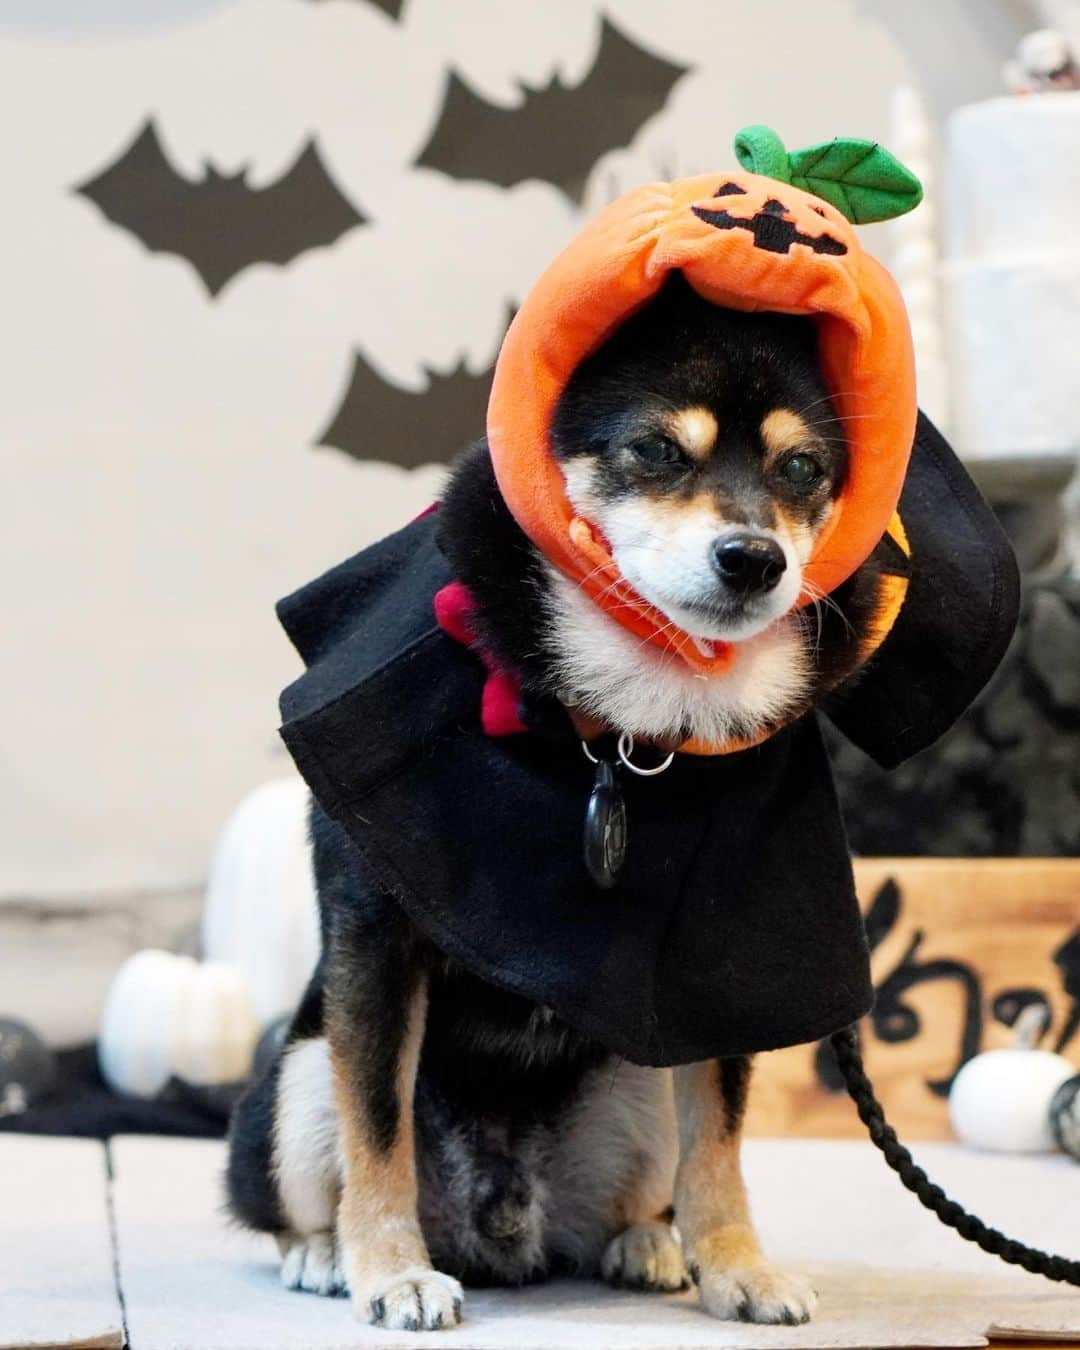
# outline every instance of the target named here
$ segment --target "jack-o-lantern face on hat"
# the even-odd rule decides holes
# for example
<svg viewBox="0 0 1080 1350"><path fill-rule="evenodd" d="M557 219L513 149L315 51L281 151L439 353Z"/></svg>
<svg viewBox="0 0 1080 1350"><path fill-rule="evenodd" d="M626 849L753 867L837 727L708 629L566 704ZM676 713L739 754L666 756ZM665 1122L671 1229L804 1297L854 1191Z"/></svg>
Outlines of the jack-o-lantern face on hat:
<svg viewBox="0 0 1080 1350"><path fill-rule="evenodd" d="M751 232L755 246L771 252L787 254L795 243L810 248L812 252L839 256L848 253L848 244L833 233L812 221L806 221L809 231L800 227L797 207L793 209L776 197L770 195L762 204L743 186L729 179L717 191L713 196L741 198L722 207L695 205L691 207L693 214L706 223L718 229L742 228ZM810 211L827 219L825 207L811 204Z"/></svg>
<svg viewBox="0 0 1080 1350"><path fill-rule="evenodd" d="M719 674L729 666L733 651L722 643L705 652L630 588L594 524L577 516L567 497L562 472L550 448L550 424L559 399L575 369L678 270L703 299L727 308L809 315L817 321L821 369L839 418L847 419L849 468L846 484L804 570L804 595L830 593L864 562L886 530L896 508L911 448L917 411L910 332L902 300L889 274L862 249L853 228L836 207L790 182L739 171L644 186L619 199L598 216L551 264L522 305L504 341L496 367L488 415L488 440L501 492L517 521L543 554L621 625L644 640L672 652L703 675Z"/></svg>

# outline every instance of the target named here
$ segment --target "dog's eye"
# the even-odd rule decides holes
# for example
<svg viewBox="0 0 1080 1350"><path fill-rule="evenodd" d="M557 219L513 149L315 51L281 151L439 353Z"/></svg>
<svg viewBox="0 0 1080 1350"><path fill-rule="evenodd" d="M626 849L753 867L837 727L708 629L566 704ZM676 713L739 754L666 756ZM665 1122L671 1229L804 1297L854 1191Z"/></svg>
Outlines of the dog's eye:
<svg viewBox="0 0 1080 1350"><path fill-rule="evenodd" d="M631 443L630 448L637 458L648 465L672 465L685 463L685 457L679 445L670 437L660 434L654 434Z"/></svg>
<svg viewBox="0 0 1080 1350"><path fill-rule="evenodd" d="M810 486L822 477L823 471L817 460L808 454L797 454L786 460L781 469L782 476L793 486L802 487Z"/></svg>

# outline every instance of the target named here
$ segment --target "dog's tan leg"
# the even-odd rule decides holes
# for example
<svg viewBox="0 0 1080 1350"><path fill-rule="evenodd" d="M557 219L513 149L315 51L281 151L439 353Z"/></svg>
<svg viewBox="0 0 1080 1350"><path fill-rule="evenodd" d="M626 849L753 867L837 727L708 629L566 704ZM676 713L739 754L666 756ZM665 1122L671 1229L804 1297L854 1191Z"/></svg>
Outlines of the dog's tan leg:
<svg viewBox="0 0 1080 1350"><path fill-rule="evenodd" d="M413 1330L453 1327L460 1319L463 1295L459 1281L433 1270L419 1223L413 1117L414 1086L426 1019L426 989L419 975L402 1000L404 1016L396 1025L356 1016L349 998L328 1001L328 1025L335 1094L341 1126L343 1186L338 1215L338 1238L346 1280L358 1315L386 1328Z"/></svg>
<svg viewBox="0 0 1080 1350"><path fill-rule="evenodd" d="M741 1123L749 1074L748 1059L702 1062L674 1070L680 1153L675 1192L676 1218L690 1275L699 1286L703 1305L712 1316L762 1323L800 1323L809 1319L817 1298L803 1278L786 1274L770 1265L763 1255L751 1219L740 1166Z"/></svg>

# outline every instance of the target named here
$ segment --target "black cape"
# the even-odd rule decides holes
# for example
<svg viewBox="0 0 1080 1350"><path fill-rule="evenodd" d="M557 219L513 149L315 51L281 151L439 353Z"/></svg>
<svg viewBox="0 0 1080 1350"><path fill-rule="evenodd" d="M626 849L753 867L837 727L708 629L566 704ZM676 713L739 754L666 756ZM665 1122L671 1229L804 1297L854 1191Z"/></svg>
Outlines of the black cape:
<svg viewBox="0 0 1080 1350"><path fill-rule="evenodd" d="M383 540L279 603L279 616L309 669L282 694L283 738L319 803L353 838L374 875L438 947L483 979L554 1009L570 1024L638 1064L667 1065L761 1051L817 1039L856 1021L872 1003L868 955L839 808L816 716L806 717L750 751L715 757L681 756L656 779L621 775L630 820L628 859L617 886L602 892L591 882L583 864L581 832L594 772L570 734L537 733L490 739L479 724L485 670L477 655L449 638L435 623L432 596L453 577L436 541L437 517L428 515ZM889 767L926 746L951 725L994 671L1015 624L1019 581L1010 548L992 514L942 438L921 418L900 509L911 545L913 573L906 602L890 634L862 676L828 713L847 736Z"/></svg>

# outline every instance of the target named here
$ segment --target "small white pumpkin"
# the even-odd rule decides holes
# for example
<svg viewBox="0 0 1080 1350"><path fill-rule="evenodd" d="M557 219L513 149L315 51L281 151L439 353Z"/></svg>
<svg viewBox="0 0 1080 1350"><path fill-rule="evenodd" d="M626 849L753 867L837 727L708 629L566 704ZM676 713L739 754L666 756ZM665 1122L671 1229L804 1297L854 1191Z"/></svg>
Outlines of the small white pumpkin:
<svg viewBox="0 0 1080 1350"><path fill-rule="evenodd" d="M201 964L189 957L149 948L130 957L116 974L107 995L99 1032L98 1055L103 1078L117 1091L145 1098L157 1096L172 1075L201 1086L239 1081L251 1072L259 1028L252 1001L242 973L219 963Z"/></svg>
<svg viewBox="0 0 1080 1350"><path fill-rule="evenodd" d="M265 1027L281 1015L293 1013L318 958L320 942L318 912L307 829L308 791L301 779L295 777L267 782L243 798L224 827L214 854L207 889L202 926L203 954L207 960L229 963L245 976L261 1026Z"/></svg>
<svg viewBox="0 0 1080 1350"><path fill-rule="evenodd" d="M1057 1146L1051 1121L1051 1104L1062 1085L1077 1073L1074 1065L1062 1056L1035 1048L1046 1027L1046 1011L1037 1005L1026 1008L1017 1021L1013 1047L986 1052L971 1059L956 1075L949 1096L950 1121L957 1138L967 1146L986 1151L1021 1153L1052 1152Z"/></svg>

